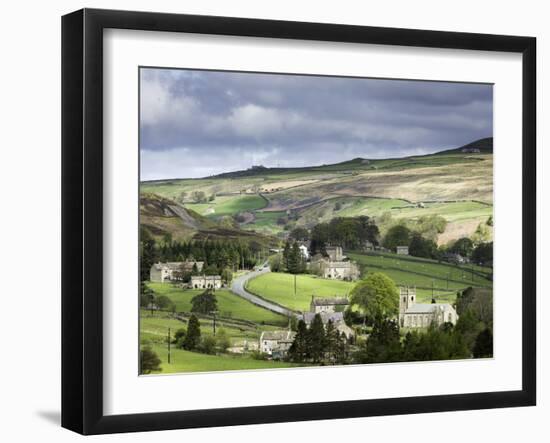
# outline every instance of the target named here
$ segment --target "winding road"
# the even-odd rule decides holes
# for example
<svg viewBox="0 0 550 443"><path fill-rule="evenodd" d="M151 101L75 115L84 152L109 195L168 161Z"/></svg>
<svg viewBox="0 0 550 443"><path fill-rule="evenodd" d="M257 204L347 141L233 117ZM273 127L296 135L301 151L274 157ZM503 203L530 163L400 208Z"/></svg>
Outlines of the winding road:
<svg viewBox="0 0 550 443"><path fill-rule="evenodd" d="M292 315L299 316L299 314L284 307L257 296L245 290L246 282L255 277L271 272L269 265L266 263L261 266L260 270L249 272L233 280L231 288L231 291L237 295L249 301L254 304L274 312L288 317Z"/></svg>

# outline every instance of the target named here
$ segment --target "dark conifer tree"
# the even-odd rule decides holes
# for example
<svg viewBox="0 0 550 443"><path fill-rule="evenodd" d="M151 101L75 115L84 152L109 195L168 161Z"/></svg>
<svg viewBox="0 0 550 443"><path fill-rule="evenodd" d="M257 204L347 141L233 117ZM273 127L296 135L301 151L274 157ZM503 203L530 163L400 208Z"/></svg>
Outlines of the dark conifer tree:
<svg viewBox="0 0 550 443"><path fill-rule="evenodd" d="M300 319L296 327L296 335L294 340L289 350L288 354L289 360L300 363L305 361L307 357L308 336L308 332L307 327L304 321Z"/></svg>
<svg viewBox="0 0 550 443"><path fill-rule="evenodd" d="M188 323L187 332L183 341L183 348L187 350L195 350L200 343L201 334L200 325L198 318L195 315L191 315Z"/></svg>
<svg viewBox="0 0 550 443"><path fill-rule="evenodd" d="M324 355L326 344L326 340L325 329L323 324L322 319L320 314L316 314L309 328L307 337L309 358L310 357L314 363L319 363L322 359Z"/></svg>

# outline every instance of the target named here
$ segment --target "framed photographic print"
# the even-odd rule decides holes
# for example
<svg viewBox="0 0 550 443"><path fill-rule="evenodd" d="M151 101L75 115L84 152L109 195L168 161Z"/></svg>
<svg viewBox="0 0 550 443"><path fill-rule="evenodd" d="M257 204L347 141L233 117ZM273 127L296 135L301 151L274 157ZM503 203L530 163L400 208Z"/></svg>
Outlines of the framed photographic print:
<svg viewBox="0 0 550 443"><path fill-rule="evenodd" d="M63 188L62 426L84 434L93 434L535 405L536 397L535 50L535 38L233 18L84 9L62 17Z"/></svg>

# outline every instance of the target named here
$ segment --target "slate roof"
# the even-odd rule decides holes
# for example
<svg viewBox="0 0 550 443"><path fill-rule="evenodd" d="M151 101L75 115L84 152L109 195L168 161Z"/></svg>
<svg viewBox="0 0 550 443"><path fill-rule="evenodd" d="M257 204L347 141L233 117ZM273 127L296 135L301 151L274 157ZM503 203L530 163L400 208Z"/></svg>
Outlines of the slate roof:
<svg viewBox="0 0 550 443"><path fill-rule="evenodd" d="M446 310L452 306L448 304L424 304L418 303L420 304L415 304L411 306L407 309L405 313L408 314L433 313L436 309L440 307Z"/></svg>
<svg viewBox="0 0 550 443"><path fill-rule="evenodd" d="M344 320L343 312L336 312L332 313L324 312L318 314L310 312L303 313L303 319L308 326L311 323L316 315L320 315L322 320L323 324L327 324L330 319L334 324L345 321Z"/></svg>
<svg viewBox="0 0 550 443"><path fill-rule="evenodd" d="M291 331L285 330L278 331L264 331L261 335L260 341L266 340L287 341L293 341L296 333Z"/></svg>
<svg viewBox="0 0 550 443"><path fill-rule="evenodd" d="M343 305L347 305L349 304L349 300L347 298L343 297L313 297L311 303L315 306L328 306Z"/></svg>
<svg viewBox="0 0 550 443"><path fill-rule="evenodd" d="M201 270L203 266L204 262L202 261L184 261L182 262L174 262L156 263L153 265L156 270L168 269L173 271L178 270L183 266L190 271L192 269L194 264L196 263L198 269Z"/></svg>

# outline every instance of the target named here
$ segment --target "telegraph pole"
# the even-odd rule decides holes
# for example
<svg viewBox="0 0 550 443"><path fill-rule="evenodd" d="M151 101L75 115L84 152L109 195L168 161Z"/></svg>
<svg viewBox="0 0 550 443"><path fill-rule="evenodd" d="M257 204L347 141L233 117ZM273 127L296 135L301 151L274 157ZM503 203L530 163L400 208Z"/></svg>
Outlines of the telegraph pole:
<svg viewBox="0 0 550 443"><path fill-rule="evenodd" d="M212 311L213 319L213 334L215 337L216 333L216 315L218 311Z"/></svg>
<svg viewBox="0 0 550 443"><path fill-rule="evenodd" d="M168 328L168 364L172 363L171 362L171 330L172 329Z"/></svg>

